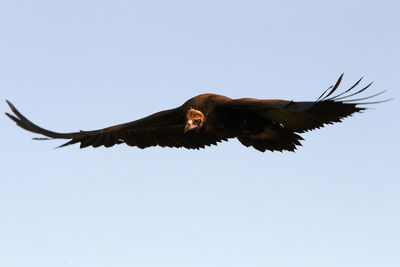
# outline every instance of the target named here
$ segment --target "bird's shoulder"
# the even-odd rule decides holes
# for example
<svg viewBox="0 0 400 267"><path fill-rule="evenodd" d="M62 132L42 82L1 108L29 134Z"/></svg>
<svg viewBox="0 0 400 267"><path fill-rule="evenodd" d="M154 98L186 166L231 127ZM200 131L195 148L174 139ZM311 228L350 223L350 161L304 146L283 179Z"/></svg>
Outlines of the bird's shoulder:
<svg viewBox="0 0 400 267"><path fill-rule="evenodd" d="M232 99L228 97L221 95L210 93L204 93L206 94L201 94L194 97L185 102L183 106L186 107L190 108L194 108L206 113L212 110L215 106L215 105L232 101Z"/></svg>

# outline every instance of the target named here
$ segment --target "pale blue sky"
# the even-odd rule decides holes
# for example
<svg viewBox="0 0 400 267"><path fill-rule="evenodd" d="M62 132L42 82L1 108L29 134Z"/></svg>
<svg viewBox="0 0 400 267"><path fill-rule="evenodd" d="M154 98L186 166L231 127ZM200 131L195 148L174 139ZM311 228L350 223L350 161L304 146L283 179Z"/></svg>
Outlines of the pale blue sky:
<svg viewBox="0 0 400 267"><path fill-rule="evenodd" d="M204 92L214 92L232 97L277 98L300 100L314 100L344 72L343 86L348 86L364 75L365 83L375 81L369 93L387 89L386 98L396 98L336 125L303 135L307 139L296 153L261 153L233 141L200 151L154 148L143 150L122 145L107 149L80 149L76 146L53 150L61 141L42 142L30 140L34 135L18 128L4 115L1 120L0 237L0 266L14 267L95 266L185 267L286 266L306 267L353 266L400 266L400 242L399 113L398 109L400 66L400 4L396 1L36 1L0 1L0 86L3 111L9 111L4 99L9 99L29 118L40 125L56 131L90 130L133 120L160 110L178 106L191 97Z"/></svg>

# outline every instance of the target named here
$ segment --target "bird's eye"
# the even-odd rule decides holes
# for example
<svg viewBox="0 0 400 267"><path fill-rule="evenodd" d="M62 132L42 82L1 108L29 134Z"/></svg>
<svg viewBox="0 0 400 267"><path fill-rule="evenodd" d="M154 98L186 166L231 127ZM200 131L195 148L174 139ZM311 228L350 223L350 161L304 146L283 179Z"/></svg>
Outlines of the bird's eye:
<svg viewBox="0 0 400 267"><path fill-rule="evenodd" d="M195 120L194 121L195 124L200 124L201 122L201 120L199 119L197 119Z"/></svg>

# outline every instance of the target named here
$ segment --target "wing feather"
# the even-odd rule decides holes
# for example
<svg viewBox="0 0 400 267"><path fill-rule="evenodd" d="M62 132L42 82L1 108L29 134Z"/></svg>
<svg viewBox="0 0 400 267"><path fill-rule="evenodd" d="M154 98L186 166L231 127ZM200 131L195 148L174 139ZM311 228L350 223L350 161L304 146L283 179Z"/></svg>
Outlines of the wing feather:
<svg viewBox="0 0 400 267"><path fill-rule="evenodd" d="M325 125L341 122L343 118L350 116L356 112L360 112L366 109L362 104L370 104L361 101L375 97L384 92L356 99L351 99L352 96L358 95L370 87L372 83L353 93L353 91L361 81L361 79L348 89L336 96L332 96L339 86L343 77L343 73L333 87L329 87L330 91L326 91L321 95L317 101L312 101L298 102L283 100L265 100L251 99L247 98L234 100L221 104L216 108L217 112L226 114L240 110L244 113L248 114L252 114L251 116L259 115L283 126L294 132L300 133L323 127Z"/></svg>
<svg viewBox="0 0 400 267"><path fill-rule="evenodd" d="M80 148L91 146L96 147L104 146L108 148L117 144L125 143L130 146L136 146L140 148L144 148L152 146L183 147L191 149L195 149L202 148L206 145L216 144L220 139L205 132L195 133L184 133L185 121L186 114L182 106L177 108L159 112L144 118L134 121L105 128L92 131L83 131L67 133L60 133L47 130L33 123L20 113L11 102L6 101L14 115L6 113L7 116L22 128L28 131L46 136L47 138L35 138L40 140L47 139L71 139L58 147L62 147L78 143L80 143Z"/></svg>

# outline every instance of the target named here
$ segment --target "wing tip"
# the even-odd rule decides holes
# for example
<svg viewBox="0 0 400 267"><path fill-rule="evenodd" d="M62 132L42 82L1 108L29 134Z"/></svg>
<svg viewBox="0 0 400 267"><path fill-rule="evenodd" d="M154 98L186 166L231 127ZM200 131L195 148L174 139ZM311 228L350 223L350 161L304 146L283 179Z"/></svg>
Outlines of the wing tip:
<svg viewBox="0 0 400 267"><path fill-rule="evenodd" d="M4 114L16 123L18 124L20 121L18 118L11 114L7 112L4 113Z"/></svg>
<svg viewBox="0 0 400 267"><path fill-rule="evenodd" d="M7 99L5 100L8 105L13 112L15 112L16 109L14 105Z"/></svg>
<svg viewBox="0 0 400 267"><path fill-rule="evenodd" d="M356 83L346 90L345 91L334 96L331 96L333 93L339 86L344 75L344 73L342 73L336 83L333 87L331 85L331 91L327 94L326 95L326 91L318 98L316 102L325 101L331 101L336 102L349 103L353 102L353 104L358 105L369 104L373 104L390 101L391 99L384 100L380 101L370 102L361 102L355 103L358 101L360 101L368 99L373 98L386 92L386 90L381 91L375 94L365 97L355 99L350 98L361 93L365 91L374 83L373 81L369 83L361 89L355 92L350 92L364 79L363 75Z"/></svg>

